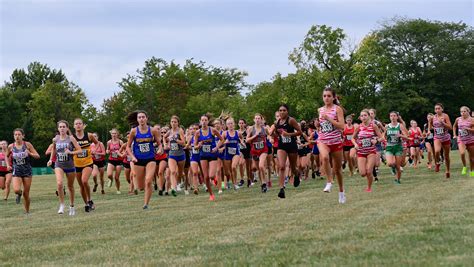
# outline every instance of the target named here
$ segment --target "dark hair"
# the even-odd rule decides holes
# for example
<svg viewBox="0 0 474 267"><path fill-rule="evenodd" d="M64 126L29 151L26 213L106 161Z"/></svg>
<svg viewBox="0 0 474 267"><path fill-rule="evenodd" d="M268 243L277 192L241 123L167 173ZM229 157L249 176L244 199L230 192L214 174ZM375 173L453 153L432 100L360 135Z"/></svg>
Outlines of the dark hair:
<svg viewBox="0 0 474 267"><path fill-rule="evenodd" d="M64 123L66 126L67 130L66 134L69 135L71 135L71 132L69 128L69 123L65 120L61 120L57 122L57 127L59 127L59 124ZM59 131L57 131L57 136L59 133ZM77 120L76 118L75 120Z"/></svg>
<svg viewBox="0 0 474 267"><path fill-rule="evenodd" d="M444 107L443 104L439 103L437 103L436 102L435 107L438 106L440 106L444 111Z"/></svg>
<svg viewBox="0 0 474 267"><path fill-rule="evenodd" d="M287 104L282 104L278 107L280 108L283 107L287 109L287 112L291 111L290 110Z"/></svg>
<svg viewBox="0 0 474 267"><path fill-rule="evenodd" d="M131 113L127 116L127 121L132 128L135 127L137 127L139 123L138 122L137 117L139 113L141 113L145 114L148 119L148 115L145 111L141 110L137 110Z"/></svg>
<svg viewBox="0 0 474 267"><path fill-rule="evenodd" d="M18 131L19 132L21 132L23 136L24 134L25 136L24 130L21 128L16 128L13 130L13 134Z"/></svg>
<svg viewBox="0 0 474 267"><path fill-rule="evenodd" d="M247 123L245 119L243 118L241 118L240 117L239 122L242 121L247 125Z"/></svg>
<svg viewBox="0 0 474 267"><path fill-rule="evenodd" d="M334 89L330 87L326 87L323 91L323 93L326 92L331 92L334 99L333 100L333 104L338 105L339 107L340 103L338 97L335 90Z"/></svg>
<svg viewBox="0 0 474 267"><path fill-rule="evenodd" d="M176 115L172 115L170 121L174 119L176 119L179 125L180 121L180 120L178 116Z"/></svg>

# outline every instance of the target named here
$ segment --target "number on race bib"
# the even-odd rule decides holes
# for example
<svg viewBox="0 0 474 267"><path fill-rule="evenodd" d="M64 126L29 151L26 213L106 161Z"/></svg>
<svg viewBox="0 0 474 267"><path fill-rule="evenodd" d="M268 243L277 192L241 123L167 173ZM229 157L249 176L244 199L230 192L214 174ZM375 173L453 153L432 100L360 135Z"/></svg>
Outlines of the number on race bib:
<svg viewBox="0 0 474 267"><path fill-rule="evenodd" d="M80 152L82 153L77 154L77 158L83 158L87 157L88 152L86 151L88 150L84 149Z"/></svg>
<svg viewBox="0 0 474 267"><path fill-rule="evenodd" d="M202 151L206 153L210 153L211 151L211 145L203 145L202 147Z"/></svg>
<svg viewBox="0 0 474 267"><path fill-rule="evenodd" d="M281 140L282 138L282 143L291 143L291 137L287 136L282 136Z"/></svg>
<svg viewBox="0 0 474 267"><path fill-rule="evenodd" d="M321 132L323 133L327 133L333 131L334 129L334 128L331 122L327 121L325 121L320 124L321 128Z"/></svg>
<svg viewBox="0 0 474 267"><path fill-rule="evenodd" d="M175 151L179 150L179 147L177 143L171 143L170 149L173 151Z"/></svg>
<svg viewBox="0 0 474 267"><path fill-rule="evenodd" d="M17 165L24 165L26 163L25 158L16 158L15 161Z"/></svg>
<svg viewBox="0 0 474 267"><path fill-rule="evenodd" d="M118 158L118 153L116 152L112 152L112 158Z"/></svg>
<svg viewBox="0 0 474 267"><path fill-rule="evenodd" d="M0 166L4 167L8 166L6 164L6 162L4 159L2 162L1 160Z"/></svg>
<svg viewBox="0 0 474 267"><path fill-rule="evenodd" d="M353 136L351 135L347 135L346 138L348 141L351 141Z"/></svg>
<svg viewBox="0 0 474 267"><path fill-rule="evenodd" d="M444 133L444 128L435 128L435 134L438 135L443 135Z"/></svg>
<svg viewBox="0 0 474 267"><path fill-rule="evenodd" d="M145 153L150 152L150 145L149 143L145 143L143 144L138 144L139 148L139 150L141 153Z"/></svg>
<svg viewBox="0 0 474 267"><path fill-rule="evenodd" d="M68 161L68 155L65 153L58 153L57 156L57 161L60 162L64 162Z"/></svg>
<svg viewBox="0 0 474 267"><path fill-rule="evenodd" d="M264 148L264 144L263 141L259 141L259 142L252 143L254 144L254 148L258 150L260 150Z"/></svg>
<svg viewBox="0 0 474 267"><path fill-rule="evenodd" d="M366 148L372 146L372 142L370 138L366 138L361 140L362 146L364 148Z"/></svg>
<svg viewBox="0 0 474 267"><path fill-rule="evenodd" d="M459 136L461 137L465 137L469 135L468 131L465 129L459 129Z"/></svg>
<svg viewBox="0 0 474 267"><path fill-rule="evenodd" d="M390 137L390 142L393 143L399 143L399 137L393 135L391 136Z"/></svg>
<svg viewBox="0 0 474 267"><path fill-rule="evenodd" d="M227 150L229 155L236 155L237 149L232 147L228 147Z"/></svg>
<svg viewBox="0 0 474 267"><path fill-rule="evenodd" d="M102 156L96 154L94 155L95 159L99 160L101 157Z"/></svg>
<svg viewBox="0 0 474 267"><path fill-rule="evenodd" d="M199 154L199 150L193 147L192 149L192 153L195 154Z"/></svg>

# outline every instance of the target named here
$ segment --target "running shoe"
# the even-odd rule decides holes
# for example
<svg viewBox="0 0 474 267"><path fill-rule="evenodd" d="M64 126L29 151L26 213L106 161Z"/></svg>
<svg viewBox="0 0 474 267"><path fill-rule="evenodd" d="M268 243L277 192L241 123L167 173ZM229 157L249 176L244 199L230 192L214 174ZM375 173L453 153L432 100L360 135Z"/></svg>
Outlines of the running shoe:
<svg viewBox="0 0 474 267"><path fill-rule="evenodd" d="M261 191L262 193L266 193L267 191L267 187L265 183L261 185Z"/></svg>
<svg viewBox="0 0 474 267"><path fill-rule="evenodd" d="M60 204L58 211L58 214L64 214L64 204Z"/></svg>
<svg viewBox="0 0 474 267"><path fill-rule="evenodd" d="M395 167L391 167L391 173L392 175L396 175L396 168Z"/></svg>
<svg viewBox="0 0 474 267"><path fill-rule="evenodd" d="M93 201L91 199L88 203L91 211L95 210L96 207Z"/></svg>
<svg viewBox="0 0 474 267"><path fill-rule="evenodd" d="M165 196L168 196L169 194L169 192L167 190L165 193Z"/></svg>
<svg viewBox="0 0 474 267"><path fill-rule="evenodd" d="M163 194L163 190L159 190L158 193L159 196L162 196Z"/></svg>
<svg viewBox="0 0 474 267"><path fill-rule="evenodd" d="M184 190L184 194L187 195L189 195L189 191L188 190Z"/></svg>
<svg viewBox="0 0 474 267"><path fill-rule="evenodd" d="M467 167L463 167L462 170L461 174L464 175L468 174L467 173Z"/></svg>
<svg viewBox="0 0 474 267"><path fill-rule="evenodd" d="M198 189L196 189L198 188L194 189L193 193L196 195L198 195Z"/></svg>
<svg viewBox="0 0 474 267"><path fill-rule="evenodd" d="M339 203L342 204L346 203L346 199L345 194L344 192L339 192Z"/></svg>
<svg viewBox="0 0 474 267"><path fill-rule="evenodd" d="M379 180L376 176L374 179L375 184L376 182L377 184Z"/></svg>
<svg viewBox="0 0 474 267"><path fill-rule="evenodd" d="M214 195L210 195L209 200L210 201L214 201L215 200L215 196Z"/></svg>
<svg viewBox="0 0 474 267"><path fill-rule="evenodd" d="M90 212L91 210L89 205L85 205L85 207L84 208L86 213Z"/></svg>
<svg viewBox="0 0 474 267"><path fill-rule="evenodd" d="M220 188L218 192L219 195L223 193L223 192Z"/></svg>
<svg viewBox="0 0 474 267"><path fill-rule="evenodd" d="M180 184L178 184L176 188L177 193L178 192L181 192L182 190L182 188Z"/></svg>
<svg viewBox="0 0 474 267"><path fill-rule="evenodd" d="M144 205L143 208L143 210L148 210L149 209L148 205Z"/></svg>
<svg viewBox="0 0 474 267"><path fill-rule="evenodd" d="M247 187L250 187L251 183L250 179L248 180L247 181Z"/></svg>
<svg viewBox="0 0 474 267"><path fill-rule="evenodd" d="M20 204L21 202L21 200L22 192L18 193L20 194L16 194L16 200L15 198L16 204Z"/></svg>
<svg viewBox="0 0 474 267"><path fill-rule="evenodd" d="M366 187L365 192L370 193L372 192L372 189L371 188L367 188Z"/></svg>
<svg viewBox="0 0 474 267"><path fill-rule="evenodd" d="M108 180L107 185L109 188L112 187L113 183L113 179L109 178L109 182Z"/></svg>
<svg viewBox="0 0 474 267"><path fill-rule="evenodd" d="M435 172L439 172L440 168L440 164L438 162L435 166Z"/></svg>
<svg viewBox="0 0 474 267"><path fill-rule="evenodd" d="M321 175L320 171L318 169L316 172L316 176L320 177Z"/></svg>
<svg viewBox="0 0 474 267"><path fill-rule="evenodd" d="M121 191L116 191L116 194L119 195L121 194Z"/></svg>
<svg viewBox="0 0 474 267"><path fill-rule="evenodd" d="M294 177L294 186L295 188L299 186L300 185L300 181L299 174L296 174Z"/></svg>
<svg viewBox="0 0 474 267"><path fill-rule="evenodd" d="M243 179L241 180L240 181L238 185L240 187L242 187L245 183Z"/></svg>
<svg viewBox="0 0 474 267"><path fill-rule="evenodd" d="M474 177L474 171L471 171L470 173L470 177Z"/></svg>
<svg viewBox="0 0 474 267"><path fill-rule="evenodd" d="M71 206L69 208L69 216L74 216L75 214L75 207Z"/></svg>
<svg viewBox="0 0 474 267"><path fill-rule="evenodd" d="M226 186L225 188L225 182L221 182L221 189L224 190L225 190Z"/></svg>
<svg viewBox="0 0 474 267"><path fill-rule="evenodd" d="M278 194L278 197L281 198L285 198L285 192L284 188L281 188Z"/></svg>
<svg viewBox="0 0 474 267"><path fill-rule="evenodd" d="M445 174L446 179L449 179L450 178L450 174L451 173L447 172Z"/></svg>
<svg viewBox="0 0 474 267"><path fill-rule="evenodd" d="M312 172L312 179L315 179L316 177L316 176L315 172Z"/></svg>
<svg viewBox="0 0 474 267"><path fill-rule="evenodd" d="M401 184L401 181L398 179L396 179L394 180L395 184Z"/></svg>
<svg viewBox="0 0 474 267"><path fill-rule="evenodd" d="M176 190L172 189L171 192L171 193L175 198L177 195L177 194Z"/></svg>
<svg viewBox="0 0 474 267"><path fill-rule="evenodd" d="M234 185L234 190L239 190L241 188L237 185Z"/></svg>
<svg viewBox="0 0 474 267"><path fill-rule="evenodd" d="M158 186L155 182L154 184L154 190L157 191L158 190Z"/></svg>
<svg viewBox="0 0 474 267"><path fill-rule="evenodd" d="M135 196L136 195L138 195L138 190L136 188L134 191Z"/></svg>
<svg viewBox="0 0 474 267"><path fill-rule="evenodd" d="M342 166L343 171L346 167L346 162L344 161L342 165Z"/></svg>
<svg viewBox="0 0 474 267"><path fill-rule="evenodd" d="M97 190L98 184L94 184L93 191L94 193L98 191Z"/></svg>
<svg viewBox="0 0 474 267"><path fill-rule="evenodd" d="M330 191L331 193L332 183L326 183L326 185L323 191L323 192L330 193Z"/></svg>
<svg viewBox="0 0 474 267"><path fill-rule="evenodd" d="M105 194L105 191L103 190L101 190L101 194Z"/></svg>

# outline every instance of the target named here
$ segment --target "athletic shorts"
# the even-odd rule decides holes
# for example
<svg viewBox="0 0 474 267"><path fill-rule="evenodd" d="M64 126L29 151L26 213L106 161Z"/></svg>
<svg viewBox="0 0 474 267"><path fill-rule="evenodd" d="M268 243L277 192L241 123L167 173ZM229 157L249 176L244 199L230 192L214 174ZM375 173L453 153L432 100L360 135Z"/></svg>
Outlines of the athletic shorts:
<svg viewBox="0 0 474 267"><path fill-rule="evenodd" d="M379 152L383 151L383 148L381 143L379 142L377 142L375 146L377 152Z"/></svg>
<svg viewBox="0 0 474 267"><path fill-rule="evenodd" d="M11 171L0 171L0 177L5 177L7 174L11 174Z"/></svg>
<svg viewBox="0 0 474 267"><path fill-rule="evenodd" d="M450 147L451 143L451 140L448 140L440 143L444 146L449 145Z"/></svg>
<svg viewBox="0 0 474 267"><path fill-rule="evenodd" d="M297 153L298 153L298 156L303 157L307 155L308 153L309 155L309 149L306 147L302 149L299 149Z"/></svg>
<svg viewBox="0 0 474 267"><path fill-rule="evenodd" d="M52 163L50 167L54 170L55 168L55 162L52 162Z"/></svg>
<svg viewBox="0 0 474 267"><path fill-rule="evenodd" d="M153 158L149 158L151 159L137 159L137 162L134 163L135 165L145 167L148 163L153 162L156 160Z"/></svg>
<svg viewBox="0 0 474 267"><path fill-rule="evenodd" d="M283 143L279 144L278 150L282 150L286 152L287 152L287 154L297 153L298 152L298 148L296 142L292 141L294 142L288 143Z"/></svg>
<svg viewBox="0 0 474 267"><path fill-rule="evenodd" d="M163 158L161 159L155 159L156 164L158 165L163 161L168 162L168 158Z"/></svg>
<svg viewBox="0 0 474 267"><path fill-rule="evenodd" d="M123 162L124 161L116 160L110 160L109 159L108 164L112 164L114 167L121 166L122 166Z"/></svg>
<svg viewBox="0 0 474 267"><path fill-rule="evenodd" d="M241 152L242 156L243 154L244 159L251 159L250 153L250 149L242 149Z"/></svg>
<svg viewBox="0 0 474 267"><path fill-rule="evenodd" d="M130 169L131 168L130 163L127 163L123 162L123 167L126 169Z"/></svg>
<svg viewBox="0 0 474 267"><path fill-rule="evenodd" d="M168 155L168 159L172 159L176 161L177 162L184 161L186 158L184 154L180 156L174 156Z"/></svg>
<svg viewBox="0 0 474 267"><path fill-rule="evenodd" d="M69 168L65 169L58 167L56 168L63 170L64 173L66 174L76 172L76 168Z"/></svg>
<svg viewBox="0 0 474 267"><path fill-rule="evenodd" d="M277 156L278 147L273 147L272 150L273 157L276 158Z"/></svg>
<svg viewBox="0 0 474 267"><path fill-rule="evenodd" d="M404 149L402 145L395 145L393 146L388 146L387 145L385 154L388 156L401 156L403 155L403 151Z"/></svg>
<svg viewBox="0 0 474 267"><path fill-rule="evenodd" d="M97 166L99 168L104 168L105 164L105 161L94 161L93 164Z"/></svg>
<svg viewBox="0 0 474 267"><path fill-rule="evenodd" d="M326 145L329 149L329 153L338 152L338 151L342 151L343 149L342 143L338 143L336 144L329 145L323 144Z"/></svg>
<svg viewBox="0 0 474 267"><path fill-rule="evenodd" d="M198 154L192 154L190 160L190 162L195 162L199 163L200 161L200 155Z"/></svg>
<svg viewBox="0 0 474 267"><path fill-rule="evenodd" d="M240 156L237 154L234 155L226 154L224 158L224 160L234 160L232 159L236 156Z"/></svg>
<svg viewBox="0 0 474 267"><path fill-rule="evenodd" d="M357 157L361 158L363 158L361 157L366 158L370 155L374 154L375 156L376 152L374 151L372 152L371 152L368 154L363 154L357 153Z"/></svg>
<svg viewBox="0 0 474 267"><path fill-rule="evenodd" d="M464 145L467 147L473 147L474 146L474 142L470 143Z"/></svg>
<svg viewBox="0 0 474 267"><path fill-rule="evenodd" d="M207 162L215 161L217 160L217 156L201 156L200 159L200 161L209 161Z"/></svg>
<svg viewBox="0 0 474 267"><path fill-rule="evenodd" d="M87 168L91 168L91 169L93 168L93 164L88 165L83 167L75 167L76 174L77 173L82 173L83 169Z"/></svg>
<svg viewBox="0 0 474 267"><path fill-rule="evenodd" d="M344 152L348 152L353 148L355 147L353 146L343 146L343 150Z"/></svg>
<svg viewBox="0 0 474 267"><path fill-rule="evenodd" d="M434 139L425 139L425 143L430 143L433 148L434 145Z"/></svg>

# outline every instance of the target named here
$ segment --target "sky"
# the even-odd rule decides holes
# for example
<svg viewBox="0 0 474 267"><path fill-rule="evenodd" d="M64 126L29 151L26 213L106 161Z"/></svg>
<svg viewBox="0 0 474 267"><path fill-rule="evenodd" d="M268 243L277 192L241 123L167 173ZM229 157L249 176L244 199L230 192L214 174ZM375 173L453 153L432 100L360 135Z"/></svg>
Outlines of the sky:
<svg viewBox="0 0 474 267"><path fill-rule="evenodd" d="M395 17L416 18L454 22L464 22L472 26L474 21L473 0L415 0L389 1L379 0L267 1L208 0L196 1L187 0L163 1L141 0L118 1L106 0L0 0L0 84L8 80L14 69L27 67L30 62L38 61L55 69L62 69L68 78L84 90L90 102L99 107L104 100L120 90L117 83L128 74L135 74L136 70L143 67L146 60L154 56L179 63L191 58L218 67L235 68L248 72L247 83L254 84L271 80L276 73L288 74L295 70L288 60L288 54L301 43L311 26L325 24L335 28L342 28L348 37L348 43L356 44L368 33L379 28L382 23Z"/></svg>

